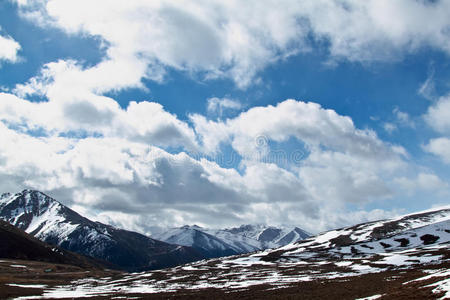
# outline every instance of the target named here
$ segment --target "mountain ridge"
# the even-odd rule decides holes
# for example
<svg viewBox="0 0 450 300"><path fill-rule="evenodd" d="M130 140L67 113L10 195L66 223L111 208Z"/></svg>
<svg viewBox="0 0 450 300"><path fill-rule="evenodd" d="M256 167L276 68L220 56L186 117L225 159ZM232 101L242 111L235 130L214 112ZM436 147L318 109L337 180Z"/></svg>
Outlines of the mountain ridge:
<svg viewBox="0 0 450 300"><path fill-rule="evenodd" d="M56 246L53 246L43 242L29 234L5 221L0 220L0 258L5 259L22 259L61 264L67 264L85 268L89 268L102 269L106 267L111 267L108 263L100 261L74 253L67 251Z"/></svg>
<svg viewBox="0 0 450 300"><path fill-rule="evenodd" d="M200 253L189 247L178 246L158 241L138 233L116 228L112 226L89 220L52 198L38 191L25 190L16 194L3 194L0 198L0 218L25 231L45 242L78 253L107 261L121 269L129 271L138 271L168 267L205 258Z"/></svg>
<svg viewBox="0 0 450 300"><path fill-rule="evenodd" d="M227 256L246 253L280 246L303 239L309 236L306 232L297 227L282 227L268 226L260 224L220 229L208 229L195 225L169 229L157 235L149 237L138 233L117 228L113 226L90 220L67 207L60 202L39 191L27 189L15 194L9 193L0 194L0 218L8 222L47 243L78 253L107 261L121 269L129 271L140 271L159 268L169 267L201 259ZM145 249L152 249L150 254L145 252Z"/></svg>
<svg viewBox="0 0 450 300"><path fill-rule="evenodd" d="M205 228L195 225L186 225L179 227L170 228L152 236L156 239L170 243L193 247L203 253L209 258L252 252L269 248L275 248L304 239L310 236L307 232L297 227L278 227L259 224L255 225L248 224L240 226L222 229L211 229Z"/></svg>

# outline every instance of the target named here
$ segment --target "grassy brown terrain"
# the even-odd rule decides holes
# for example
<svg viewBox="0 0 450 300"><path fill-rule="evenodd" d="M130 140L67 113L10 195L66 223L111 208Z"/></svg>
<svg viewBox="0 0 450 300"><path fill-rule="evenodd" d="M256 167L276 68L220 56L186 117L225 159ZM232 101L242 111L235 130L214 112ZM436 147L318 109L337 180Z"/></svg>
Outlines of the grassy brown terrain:
<svg viewBox="0 0 450 300"><path fill-rule="evenodd" d="M443 277L413 282L409 282L426 275L421 264L414 267L396 269L375 273L329 279L324 278L305 281L294 282L281 286L275 286L271 284L263 284L234 289L224 288L179 289L172 292L162 292L151 294L118 292L103 296L99 295L88 299L110 299L114 297L121 297L143 299L342 299L354 299L367 297L375 295L384 295L380 299L437 299L444 294L432 293L433 287L426 286L444 278ZM12 286L8 284L41 285L46 285L46 287L69 286L78 280L88 278L99 279L107 277L110 281L121 279L131 278L132 275L115 271L89 270L74 266L29 261L13 260L1 260L0 265L0 297L4 299L22 296L37 296L43 294L44 288L28 288ZM178 279L173 280L179 283L215 275L214 269L200 271L185 271L177 270ZM172 280L168 277L174 275L169 270L164 270L151 272L151 276L161 281ZM448 260L443 260L443 262L426 266L427 271L434 270L450 269L450 264ZM295 272L304 273L307 266L291 268L288 272L294 274ZM228 280L233 281L240 280L236 275L230 274ZM333 265L324 265L324 272L330 272ZM134 278L129 281L125 280L124 285L132 285ZM265 270L251 270L256 272ZM342 268L335 269L340 272ZM279 272L285 272L284 268Z"/></svg>
<svg viewBox="0 0 450 300"><path fill-rule="evenodd" d="M26 285L40 285L53 286L70 284L73 281L89 277L98 278L108 276L120 276L122 273L118 271L97 269L95 268L88 268L70 265L26 260L6 259L0 259L0 298L3 299L13 298L21 296L40 295L44 292L42 288L27 288L12 286L9 284Z"/></svg>

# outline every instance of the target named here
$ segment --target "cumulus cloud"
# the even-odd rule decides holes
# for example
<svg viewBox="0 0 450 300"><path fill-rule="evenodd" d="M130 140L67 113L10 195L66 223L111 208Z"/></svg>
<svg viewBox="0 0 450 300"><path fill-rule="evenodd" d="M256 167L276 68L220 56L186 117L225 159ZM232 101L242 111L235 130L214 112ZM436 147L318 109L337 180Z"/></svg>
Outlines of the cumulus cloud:
<svg viewBox="0 0 450 300"><path fill-rule="evenodd" d="M361 204L370 202L372 200L390 198L394 195L394 191L389 187L387 178L383 172L387 172L386 168L378 166L376 159L359 159L350 155L341 152L325 151L316 150L305 160L304 164L299 171L300 177L307 187L313 197L324 204L333 206L332 202L337 201L335 205L341 203L357 203ZM385 163L389 163L388 159Z"/></svg>
<svg viewBox="0 0 450 300"><path fill-rule="evenodd" d="M450 6L448 1L362 1L349 0L343 1L274 1L270 0L238 2L234 1L176 1L168 0L154 1L132 0L125 5L122 1L54 0L16 0L24 15L44 26L56 26L72 34L81 33L103 38L108 58L92 72L108 72L132 85L139 85L140 78L148 78L160 81L164 78L167 68L201 74L205 79L218 78L230 78L241 88L247 87L267 65L291 55L310 50L311 38L327 47L330 60L338 61L343 59L358 62L368 62L401 58L402 54L415 51L422 47L429 46L450 54L449 16ZM126 71L135 69L134 75ZM124 73L119 72L124 67Z"/></svg>
<svg viewBox="0 0 450 300"><path fill-rule="evenodd" d="M216 217L220 215L220 221L226 223L244 221L243 214L251 213L251 206L263 203L270 205L286 202L290 202L297 206L309 201L301 184L296 176L274 165L264 164L249 166L242 175L235 170L222 168L215 163L204 159L196 160L184 153L171 154L159 148L116 138L91 138L79 139L35 137L13 131L0 123L0 135L10 142L0 149L0 171L2 175L13 176L17 182L14 186L26 186L49 192L63 191L61 200L75 207L83 207L88 210L96 209L105 212L120 212L125 214L146 216L171 225L195 221L205 224L213 224L218 222ZM6 191L11 188L10 182L3 182L1 188ZM281 195L284 199L275 199ZM29 155L31 146L34 150Z"/></svg>
<svg viewBox="0 0 450 300"><path fill-rule="evenodd" d="M419 173L416 178L399 177L394 179L394 182L402 188L412 194L415 191L420 190L436 192L436 193L448 191L449 185L438 177L438 176L432 173Z"/></svg>
<svg viewBox="0 0 450 300"><path fill-rule="evenodd" d="M3 61L14 63L18 61L19 59L18 53L21 48L20 44L11 37L10 36L6 36L0 35L0 62Z"/></svg>
<svg viewBox="0 0 450 300"><path fill-rule="evenodd" d="M439 137L430 139L428 143L422 146L423 150L432 154L440 158L445 164L450 164L450 124L450 120L448 116L450 116L450 95L446 95L441 97L434 103L429 107L424 117L425 120L428 125L437 132L443 136Z"/></svg>
<svg viewBox="0 0 450 300"><path fill-rule="evenodd" d="M349 202L356 202L363 203L371 200L392 196L392 192L386 183L384 176L403 167L404 163L401 157L406 153L402 147L392 146L381 141L373 131L356 129L350 118L338 115L335 111L324 109L318 104L291 100L287 100L275 106L259 107L252 108L235 118L224 121L211 121L200 115L190 116L196 132L199 136L205 151L215 152L222 143L228 143L248 162L261 159L265 153L270 153L270 141L281 142L294 138L304 143L308 153L295 162L290 161L291 165L295 166L293 171L308 192L309 197L319 203L331 205L332 199L340 203ZM263 143L259 143L260 138L264 138Z"/></svg>
<svg viewBox="0 0 450 300"><path fill-rule="evenodd" d="M26 129L10 125L22 117L29 119L25 123L46 125L37 112L52 103L32 103L9 94L3 94L5 106L1 108L0 136L9 142L0 148L0 175L9 179L1 182L1 190L24 186L45 191L89 216L103 220L109 215L117 216L116 224L123 222L122 226L146 232L155 224L180 225L187 223L197 223L205 225L226 226L247 222L255 222L304 224L310 230L324 229L330 226L347 224L343 218L328 222L334 213L346 214L346 203L364 204L393 194L388 182L404 163L398 149L379 140L372 131L355 129L351 119L322 108L317 104L288 100L275 106L253 108L232 119L224 121L211 121L210 132L199 131L197 120L206 121L199 115L192 116L195 131L186 123L179 121L160 106L150 103L130 103L128 110L119 110L114 120L120 120L123 113L139 120L139 113L157 116L148 125L143 118L139 123L146 129L164 127L168 119L195 133L193 138L202 140L198 149L204 149L209 133L219 141L211 142L213 150L219 142L229 144L243 157L238 169L221 167L217 162L192 157L187 152L171 153L119 131L105 135L86 137L65 137L57 134L39 137L30 135ZM270 148L270 141L281 141L293 137L306 143L309 154L287 168L247 156L248 151L260 151L252 138L254 134L262 134L269 142L262 146ZM138 132L136 125L132 121L120 123L123 131ZM361 212L359 222L371 216ZM156 135L151 140L159 141ZM219 134L212 134L216 128Z"/></svg>
<svg viewBox="0 0 450 300"><path fill-rule="evenodd" d="M282 102L274 106L270 105L265 107L254 107L234 118L223 121L214 121L208 120L202 115L192 115L191 120L197 133L202 141L206 151L215 151L223 140L229 140L236 151L244 157L249 156L262 146L267 146L258 144L257 137L263 137L278 142L283 142L293 137L306 143L311 147L319 148L322 146L361 157L382 156L389 158L391 151L382 141L378 139L375 132L370 130L360 130L355 127L351 118L337 114L334 110L324 109L318 103L297 101L291 99Z"/></svg>
<svg viewBox="0 0 450 300"><path fill-rule="evenodd" d="M441 137L439 138L431 139L428 144L424 145L424 150L433 154L437 156L442 159L445 163L450 164L450 139L445 137Z"/></svg>
<svg viewBox="0 0 450 300"><path fill-rule="evenodd" d="M437 102L430 106L427 112L424 117L426 122L435 130L441 133L448 134L450 131L450 120L448 117L450 114L450 95L446 95L439 98Z"/></svg>
<svg viewBox="0 0 450 300"><path fill-rule="evenodd" d="M118 77L127 78L119 71L123 64L131 68L130 63L134 65L136 70L130 80L136 79L133 84L138 84L140 78L163 79L167 67L182 71L204 72L204 78L213 78L222 77L231 78L240 87L247 87L260 69L269 63L298 51L293 47L298 44L304 32L296 21L296 16L286 9L294 5L286 2L283 9L272 10L264 9L255 12L253 3L174 1L150 1L134 0L125 4L120 1L54 1L25 1L19 2L23 14L45 26L57 26L71 33L82 33L100 37L107 43L107 59L99 68L111 68ZM276 3L267 3L272 6Z"/></svg>
<svg viewBox="0 0 450 300"><path fill-rule="evenodd" d="M445 29L449 26L448 10L450 5L447 1L392 1L386 0L358 1L354 0L342 1L332 1L321 0L302 2L303 13L309 21L313 33L318 37L330 42L329 52L333 57L347 59L351 61L367 61L396 59L404 52L414 51L427 44L448 53L450 52L449 32Z"/></svg>
<svg viewBox="0 0 450 300"><path fill-rule="evenodd" d="M181 121L174 115L164 110L161 104L147 101L139 102L131 101L124 110L111 98L100 96L89 95L89 97L72 99L65 101L32 102L7 93L0 93L0 119L10 125L19 128L24 132L32 130L41 130L49 135L55 135L71 133L91 136L100 135L107 137L117 137L163 147L182 147L193 152L197 147L196 138L194 132L186 123Z"/></svg>

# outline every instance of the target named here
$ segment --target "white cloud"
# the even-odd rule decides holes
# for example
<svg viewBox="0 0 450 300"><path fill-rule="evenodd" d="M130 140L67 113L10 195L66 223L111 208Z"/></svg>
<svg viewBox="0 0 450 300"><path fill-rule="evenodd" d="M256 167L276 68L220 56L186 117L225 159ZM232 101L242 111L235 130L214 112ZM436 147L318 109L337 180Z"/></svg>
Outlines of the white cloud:
<svg viewBox="0 0 450 300"><path fill-rule="evenodd" d="M394 114L394 119L390 122L385 122L382 124L383 128L387 133L391 134L395 131L396 131L401 127L415 128L415 122L413 121L408 113L402 111L397 107L395 107L392 111L393 116Z"/></svg>
<svg viewBox="0 0 450 300"><path fill-rule="evenodd" d="M205 225L226 226L249 222L286 223L302 225L313 231L348 224L345 218L336 218L336 214L347 215L346 204L355 203L361 204L391 196L392 192L387 183L403 165L401 155L391 146L380 141L373 132L357 130L350 118L341 116L316 104L289 100L274 106L253 108L226 122L212 122L211 131L221 128L215 137L222 143L230 144L244 156L246 149L256 149L251 135L261 133L270 141L281 141L292 136L307 143L309 155L301 161L292 162L288 169L271 163L243 158L239 170L220 167L216 162L190 157L187 153L172 154L152 145L159 140L155 135L148 143L127 133L111 130L109 135L83 138L49 137L34 137L18 126L9 127L5 125L24 116L30 124L52 123L38 113L51 107L52 103L32 103L8 94L3 94L0 136L9 142L0 148L0 188L5 191L27 187L43 190L84 213L104 221L105 214L117 216L117 222L128 228L146 232L153 224L180 225L187 223L197 223ZM187 124L183 123L154 103L131 103L126 110L114 111L114 119L105 121L109 126L118 121L124 131L140 132L131 120L120 122L124 118L135 119L146 131L164 127L167 121L181 123L176 126L192 131ZM353 217L363 222L371 215L361 212ZM156 116L146 123L138 114ZM245 141L252 143L246 147Z"/></svg>
<svg viewBox="0 0 450 300"><path fill-rule="evenodd" d="M398 185L401 188L411 193L418 190L422 190L430 192L441 193L446 191L448 192L449 185L438 177L437 175L430 173L419 173L416 178L399 177L394 179L394 183Z"/></svg>
<svg viewBox="0 0 450 300"><path fill-rule="evenodd" d="M263 137L278 142L283 142L293 137L305 143L310 147L325 147L357 156L366 158L375 157L391 158L392 153L391 149L378 139L375 132L368 130L360 130L355 127L351 118L339 115L333 110L323 108L317 103L287 100L274 106L270 105L265 107L254 107L234 118L216 122L208 120L202 115L192 115L191 120L197 133L202 141L206 151L214 152L224 140L231 141L232 146L239 154L245 157L251 157L262 145L258 144L257 137Z"/></svg>
<svg viewBox="0 0 450 300"><path fill-rule="evenodd" d="M11 37L9 36L4 36L0 35L0 62L5 61L13 63L17 62L19 59L18 53L21 48L20 44Z"/></svg>
<svg viewBox="0 0 450 300"><path fill-rule="evenodd" d="M426 122L435 130L441 133L446 134L450 133L450 118L447 116L450 116L450 95L445 95L447 96L440 97L438 101L434 105L430 106L427 112L424 117Z"/></svg>
<svg viewBox="0 0 450 300"><path fill-rule="evenodd" d="M289 166L297 178L298 186L302 185L310 198L314 199L315 203L330 207L349 202L363 203L373 200L392 196L393 192L387 183L390 174L402 169L405 165L402 158L408 155L402 147L387 144L378 139L374 131L357 129L350 118L338 115L335 111L324 109L315 103L308 103L292 100L287 100L275 106L259 107L252 108L235 118L224 121L211 121L200 115L190 116L196 132L199 136L205 151L216 152L221 144L229 144L244 158L246 163L262 161L265 153L270 153L270 142L282 142L294 138L305 144L306 150L309 154L296 161L289 161ZM264 143L258 143L260 138L265 138Z"/></svg>
<svg viewBox="0 0 450 300"><path fill-rule="evenodd" d="M445 137L441 137L439 138L431 139L428 144L423 147L425 151L429 152L437 156L442 159L445 163L450 164L450 139Z"/></svg>
<svg viewBox="0 0 450 300"><path fill-rule="evenodd" d="M106 60L93 67L83 69L76 61L70 60L60 60L45 64L42 68L39 75L30 79L26 84L18 84L15 91L19 96L23 96L35 94L46 96L49 100L62 101L76 97L80 98L94 94L100 94L109 91L116 91L125 88L137 87L144 88L140 81L145 72L145 68L137 58L128 57L121 60Z"/></svg>
<svg viewBox="0 0 450 300"><path fill-rule="evenodd" d="M226 98L227 97L223 98L212 97L207 99L207 110L209 114L213 114L217 115L222 118L224 111L231 110L239 110L242 108L242 104L237 100Z"/></svg>
<svg viewBox="0 0 450 300"><path fill-rule="evenodd" d="M27 186L61 196L61 200L75 207L84 207L86 211L97 210L119 212L129 215L142 216L172 225L178 222L199 222L205 224L244 222L244 214L251 212L252 206L262 202L277 205L287 201L302 214L299 208L308 200L297 177L293 174L270 164L249 165L241 176L236 170L220 168L216 163L202 159L197 161L184 153L170 154L158 148L121 139L101 138L70 139L66 138L39 138L16 132L0 123L0 134L9 143L0 149L0 174L11 179L1 183L0 188L5 191L18 186ZM280 200L274 196L284 196ZM278 221L274 217L270 221ZM254 222L258 221L255 214ZM281 188L285 191L280 193Z"/></svg>
<svg viewBox="0 0 450 300"><path fill-rule="evenodd" d="M389 187L383 173L387 171L377 166L375 161L371 159L363 160L341 152L325 151L316 150L305 160L304 164L299 171L300 177L314 198L326 205L332 206L340 203L350 202L357 203L366 203L374 200L388 198L393 196L393 192Z"/></svg>
<svg viewBox="0 0 450 300"><path fill-rule="evenodd" d="M361 1L352 0L344 1L332 1L321 0L302 2L303 12L307 17L316 36L330 41L330 54L337 58L343 58L353 61L367 61L391 59L395 58L405 52L414 51L424 45L429 45L450 53L449 33L446 29L449 25L449 12L450 4L447 0L433 3L425 1L410 1L406 0L396 1L383 0Z"/></svg>
<svg viewBox="0 0 450 300"><path fill-rule="evenodd" d="M295 9L294 5L286 2L282 9L273 10L267 9L254 10L254 3L175 1L148 1L136 0L128 1L126 5L121 1L73 1L69 0L51 1L29 1L21 5L23 13L44 26L53 25L64 29L69 33L81 32L100 37L107 42L107 59L102 65L110 64L110 73L125 78L125 74L120 74L122 65L130 67L129 61L135 64L134 79L139 78L132 84L137 84L142 77L159 80L163 79L166 67L182 71L204 72L206 78L228 77L232 79L240 87L248 86L257 73L269 63L298 51L293 47L299 44L303 31L296 21L297 17L289 8ZM275 5L269 1L268 5Z"/></svg>
<svg viewBox="0 0 450 300"><path fill-rule="evenodd" d="M422 147L424 151L431 153L440 158L445 164L450 164L450 118L449 120L450 112L450 95L446 95L439 98L434 104L429 107L427 113L423 116L427 124L436 131L443 135L443 136L437 138L433 138L429 140L428 144L423 145Z"/></svg>
<svg viewBox="0 0 450 300"><path fill-rule="evenodd" d="M393 110L393 113L396 119L396 122L400 125L406 127L415 128L415 124L408 113L402 111L397 107L396 106Z"/></svg>
<svg viewBox="0 0 450 300"><path fill-rule="evenodd" d="M418 90L418 94L429 100L433 100L435 97L436 92L435 87L435 82L434 78L435 74L435 70L433 64L430 64L430 65L427 78L424 82L419 88Z"/></svg>
<svg viewBox="0 0 450 300"><path fill-rule="evenodd" d="M127 1L126 5L120 0L99 0L94 2L86 0L18 0L22 13L43 26L57 26L71 34L82 33L102 38L107 48L107 57L93 73L114 74L131 85L139 85L141 77L162 80L167 68L201 74L206 78L230 78L241 88L247 87L267 65L296 53L310 50L310 37L320 42L326 41L331 60L345 60L363 62L397 59L405 52L412 52L422 47L429 46L450 54L450 34L448 30L450 5L448 1L431 2L402 0L398 1L379 0L361 1L350 0L342 1L274 1L270 0L238 2L234 1L181 1L167 0L153 1L135 0ZM104 82L99 89L112 88L109 83ZM102 84L93 76L96 84ZM126 71L135 69L134 74ZM123 75L120 68L125 68Z"/></svg>
<svg viewBox="0 0 450 300"><path fill-rule="evenodd" d="M145 101L141 102L130 102L125 110L120 108L116 101L107 97L88 94L83 98L69 99L65 101L59 99L46 102L33 102L22 99L14 95L6 93L0 93L0 120L20 128L24 131L41 129L46 133L52 135L65 134L69 133L74 134L101 135L107 137L117 137L164 147L183 147L188 150L196 150L197 146L194 132L186 123L181 121L174 115L169 113L158 103Z"/></svg>
<svg viewBox="0 0 450 300"><path fill-rule="evenodd" d="M384 123L383 126L384 130L390 134L391 134L398 129L396 125L392 123L388 122Z"/></svg>

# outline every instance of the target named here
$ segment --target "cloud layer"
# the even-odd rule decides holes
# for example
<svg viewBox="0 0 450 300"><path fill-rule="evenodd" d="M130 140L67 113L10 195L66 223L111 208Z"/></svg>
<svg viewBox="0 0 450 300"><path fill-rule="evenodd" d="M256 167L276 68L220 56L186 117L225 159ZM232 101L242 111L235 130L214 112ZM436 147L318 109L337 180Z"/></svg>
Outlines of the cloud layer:
<svg viewBox="0 0 450 300"><path fill-rule="evenodd" d="M76 135L89 132L84 121L71 119L73 108L68 110L51 102L34 103L3 92L1 96L0 135L9 142L0 149L0 173L3 179L0 189L8 190L25 186L48 192L80 211L107 221L113 215L115 222L142 231L153 224L179 225L187 223L196 223L215 226L245 223L302 223L309 229L327 228L347 224L346 206L351 204L364 205L372 201L393 197L397 191L390 181L399 176L404 176L409 164L404 159L405 149L381 141L373 131L357 129L349 117L338 115L335 111L323 108L316 103L287 100L275 106L254 107L231 119L212 121L200 115L191 115L192 125L179 120L156 103L147 102L131 103L127 109L115 108L110 115L96 115L99 126L90 125L100 134ZM288 165L280 163L281 156L268 162L264 158L274 150L273 145L293 138L304 145L300 148L287 153ZM236 169L223 167L214 160L202 158L224 155L221 145L230 145L238 159ZM378 210L370 213L362 210L358 214L352 211L353 221L359 221L389 213ZM186 150L176 153L167 151L166 147L180 147ZM140 135L136 123L142 126L148 135ZM30 124L35 124L40 131L40 137L35 134ZM174 139L175 132L185 133L184 138ZM116 124L121 130L106 127ZM119 121L128 117L135 121ZM45 113L52 107L54 113Z"/></svg>
<svg viewBox="0 0 450 300"><path fill-rule="evenodd" d="M275 1L271 0L245 1L188 1L160 0L156 1L130 0L125 4L119 0L99 0L94 2L86 0L16 0L24 15L44 26L55 26L72 34L83 33L103 39L107 55L106 60L88 72L91 79L106 78L95 74L115 74L110 83L93 80L98 89L116 89L122 86L139 86L141 77L161 81L169 68L198 75L206 79L231 78L240 88L245 88L258 77L258 73L268 65L297 53L309 51L313 44L322 46L329 54L330 61L348 60L354 62L367 62L400 59L404 53L414 52L424 47L432 47L450 55L449 11L450 5L449 1L396 1L382 0L358 1L354 0L338 1Z"/></svg>
<svg viewBox="0 0 450 300"><path fill-rule="evenodd" d="M449 187L433 172L421 169L410 162L405 148L381 140L373 130L357 128L352 119L316 103L287 99L275 105L253 107L245 111L238 101L226 98L209 98L208 115L192 114L184 122L157 102L130 102L124 107L106 93L132 88L146 89L144 79L163 82L169 71L179 71L202 80L230 79L241 89L261 82L259 76L266 67L288 57L317 49L326 53L326 63L331 64L347 61L361 63L397 60L410 53L429 47L450 55L450 3L446 1L390 1L386 0L348 1L243 1L51 0L16 0L22 15L40 26L62 29L69 35L84 35L101 40L105 57L97 64L90 67L69 59L46 63L36 75L9 92L0 93L0 137L7 142L0 149L0 189L6 191L29 187L47 192L83 213L145 232L154 224L174 226L193 223L215 226L235 225L242 223L293 223L314 231L389 216L393 211L364 210L366 204L394 197L416 187L421 190L445 190ZM444 135L448 130L448 97L443 97L430 108L425 118L430 126ZM430 141L424 148L448 161L448 137ZM414 128L415 124L405 112L395 109L393 113L399 126ZM7 36L10 52L0 57L15 62L19 45ZM224 166L216 157L233 156L232 167ZM235 117L226 118L225 110L235 110ZM280 152L276 152L283 143L293 145ZM42 101L31 101L35 96L41 97Z"/></svg>

